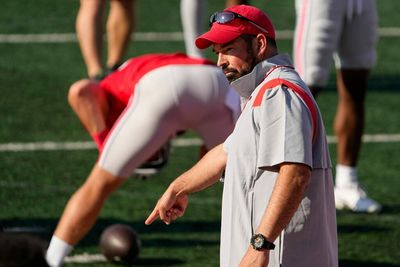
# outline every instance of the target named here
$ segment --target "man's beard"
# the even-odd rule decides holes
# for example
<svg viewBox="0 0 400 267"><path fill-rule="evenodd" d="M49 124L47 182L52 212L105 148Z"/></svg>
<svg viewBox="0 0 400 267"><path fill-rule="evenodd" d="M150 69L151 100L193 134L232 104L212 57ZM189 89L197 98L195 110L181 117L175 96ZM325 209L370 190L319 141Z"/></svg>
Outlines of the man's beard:
<svg viewBox="0 0 400 267"><path fill-rule="evenodd" d="M248 59L251 59L249 64L244 68L240 70L240 71L234 68L232 68L226 67L222 69L226 77L230 83L231 83L241 77L251 72L255 66L259 63L253 55L253 53L250 53Z"/></svg>
<svg viewBox="0 0 400 267"><path fill-rule="evenodd" d="M226 77L230 83L239 78L248 73L247 70L239 72L237 69L231 68L224 68L223 70Z"/></svg>

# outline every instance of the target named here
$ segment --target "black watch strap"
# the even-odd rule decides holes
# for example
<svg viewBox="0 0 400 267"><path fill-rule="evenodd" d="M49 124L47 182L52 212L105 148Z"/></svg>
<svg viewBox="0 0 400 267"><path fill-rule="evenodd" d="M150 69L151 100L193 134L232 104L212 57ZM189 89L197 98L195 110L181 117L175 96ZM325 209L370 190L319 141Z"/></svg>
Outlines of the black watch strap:
<svg viewBox="0 0 400 267"><path fill-rule="evenodd" d="M273 250L275 247L275 245L267 240L266 237L259 233L252 236L250 242L252 246L255 250Z"/></svg>

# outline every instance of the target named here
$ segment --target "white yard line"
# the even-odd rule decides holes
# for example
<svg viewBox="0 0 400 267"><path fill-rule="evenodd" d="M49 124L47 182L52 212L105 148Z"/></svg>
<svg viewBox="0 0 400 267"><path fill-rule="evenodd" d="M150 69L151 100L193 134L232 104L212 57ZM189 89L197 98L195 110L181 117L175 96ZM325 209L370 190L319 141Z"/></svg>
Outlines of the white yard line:
<svg viewBox="0 0 400 267"><path fill-rule="evenodd" d="M34 151L43 150L41 151L62 150L81 150L96 149L96 145L91 141L64 142L58 142L46 141L44 142L37 142L15 143L6 143L0 144L0 152L13 152ZM201 139L195 138L179 138L181 139L176 139L172 141L172 145L177 147L188 146L198 146L202 144Z"/></svg>
<svg viewBox="0 0 400 267"><path fill-rule="evenodd" d="M70 256L67 256L64 260L65 262L70 263L90 263L101 262L105 262L107 261L105 257L101 254L92 254L85 253L81 254L78 254Z"/></svg>
<svg viewBox="0 0 400 267"><path fill-rule="evenodd" d="M0 43L56 43L77 42L76 33L33 33L31 34L0 34ZM132 35L132 39L137 42L146 42L179 41L183 41L183 36L182 32L137 32ZM400 27L385 27L383 28L379 28L379 33L380 37L400 37ZM292 39L294 34L292 30L276 30L277 39L286 40Z"/></svg>
<svg viewBox="0 0 400 267"><path fill-rule="evenodd" d="M94 143L90 141L64 142L57 142L47 141L45 142L37 142L15 143L6 143L0 144L0 152L12 152L35 151L40 151L63 150L82 150L95 149L96 147ZM368 134L363 136L363 143L381 143L396 142L400 142L400 134ZM197 138L178 138L172 141L172 145L176 147L198 146L202 144L201 139ZM328 143L336 143L336 138L333 136L327 136Z"/></svg>
<svg viewBox="0 0 400 267"><path fill-rule="evenodd" d="M47 141L45 142L38 142L16 143L8 143L0 144L0 152L4 152L8 151L12 152L33 151L42 150L46 151L53 150L80 150L95 149L96 145L91 141L69 142L55 142Z"/></svg>
<svg viewBox="0 0 400 267"><path fill-rule="evenodd" d="M76 33L40 33L38 34L0 34L0 43L58 43L77 42ZM137 32L132 35L132 39L139 42L154 41L183 41L183 34L180 32Z"/></svg>

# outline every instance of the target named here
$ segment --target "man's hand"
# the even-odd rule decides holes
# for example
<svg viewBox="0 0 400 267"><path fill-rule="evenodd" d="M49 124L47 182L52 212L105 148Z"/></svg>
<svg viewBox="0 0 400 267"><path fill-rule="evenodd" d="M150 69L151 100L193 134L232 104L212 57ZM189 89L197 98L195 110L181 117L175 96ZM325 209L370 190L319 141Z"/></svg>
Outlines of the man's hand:
<svg viewBox="0 0 400 267"><path fill-rule="evenodd" d="M249 247L241 261L239 267L263 267L268 266L269 262L269 256L270 250L261 251L257 251L250 246Z"/></svg>
<svg viewBox="0 0 400 267"><path fill-rule="evenodd" d="M146 225L149 225L155 221L159 217L162 221L168 225L170 223L183 215L185 211L188 204L188 196L186 195L181 196L177 197L175 193L169 188L157 202L156 206L152 212L148 217L145 222Z"/></svg>

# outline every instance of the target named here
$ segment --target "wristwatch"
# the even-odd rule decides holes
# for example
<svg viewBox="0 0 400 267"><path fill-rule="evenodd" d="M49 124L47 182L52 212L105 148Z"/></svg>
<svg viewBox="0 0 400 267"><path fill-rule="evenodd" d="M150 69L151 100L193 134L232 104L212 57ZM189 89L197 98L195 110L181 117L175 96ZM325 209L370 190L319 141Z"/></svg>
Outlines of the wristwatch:
<svg viewBox="0 0 400 267"><path fill-rule="evenodd" d="M261 234L259 233L252 236L250 242L252 246L254 249L259 251L262 250L272 250L276 247L275 246L272 242L270 242Z"/></svg>

